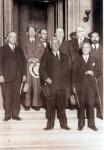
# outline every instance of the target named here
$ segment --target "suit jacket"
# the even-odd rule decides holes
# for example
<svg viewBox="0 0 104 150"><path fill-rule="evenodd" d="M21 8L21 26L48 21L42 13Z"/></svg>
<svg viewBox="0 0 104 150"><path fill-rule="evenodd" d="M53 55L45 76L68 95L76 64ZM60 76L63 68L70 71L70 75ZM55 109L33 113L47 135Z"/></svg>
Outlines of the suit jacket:
<svg viewBox="0 0 104 150"><path fill-rule="evenodd" d="M62 40L62 42L60 46L60 52L65 53L63 54L67 55L69 64L70 69L71 67L71 56L69 44L66 40Z"/></svg>
<svg viewBox="0 0 104 150"><path fill-rule="evenodd" d="M16 76L18 74L22 77L24 75L26 75L26 67L24 54L21 48L16 46L14 50L14 53L11 49L8 44L0 48L0 76L3 75L6 82L12 81Z"/></svg>
<svg viewBox="0 0 104 150"><path fill-rule="evenodd" d="M71 55L71 59L72 61L77 57L79 57L82 53L80 47L79 49L78 39L74 39L76 40L71 40L69 43L70 51ZM84 39L83 44L85 42L89 42L89 39L85 38Z"/></svg>
<svg viewBox="0 0 104 150"><path fill-rule="evenodd" d="M91 56L95 57L97 60L98 58L99 68L101 72L101 74L97 81L98 85L99 94L101 102L102 107L103 105L103 48L101 44L99 44L99 46L97 50L93 49L93 48L92 46Z"/></svg>
<svg viewBox="0 0 104 150"><path fill-rule="evenodd" d="M23 48L26 60L28 61L30 58L37 58L41 59L42 56L45 50L45 48L48 52L49 47L49 43L48 42L46 48L44 46L41 40L40 39L36 39L33 44L30 40L29 41L28 35L25 40L23 40L25 41L21 43L23 44L21 44Z"/></svg>
<svg viewBox="0 0 104 150"><path fill-rule="evenodd" d="M96 58L91 56L90 54L90 56L87 63L85 63L83 56L81 56L77 58L73 61L72 68L72 86L75 87L78 94L78 95L82 96L83 94L83 99L82 97L83 101L88 95L88 99L90 96L91 101L88 103L92 103L90 102L95 101L97 100L98 102L98 99L95 98L99 95L98 94L96 81L96 77L97 79L100 75L100 72L98 62ZM94 76L88 75L85 74L86 70L87 72L88 70L92 70L94 72ZM93 97L94 96L95 96L94 100ZM91 98L92 96L92 100ZM92 94L93 92L93 95Z"/></svg>
<svg viewBox="0 0 104 150"><path fill-rule="evenodd" d="M40 75L40 77L43 82L40 83L43 84L44 84L46 79L49 78L53 79L52 80L52 87L53 85L55 89L55 86L54 86L56 83L54 71L54 68L57 70L58 70L59 77L58 75L57 78L60 81L59 86L60 84L60 89L66 90L67 87L69 83L68 80L69 82L69 69L67 56L60 52L60 57L59 68L55 68L56 67L58 66L55 66L55 58L56 56L52 53L54 52L50 51L46 53L44 54L46 55L43 55L40 65L40 71L39 69Z"/></svg>
<svg viewBox="0 0 104 150"><path fill-rule="evenodd" d="M40 61L41 59L41 58L46 51L47 53L50 49L49 43L48 42L46 47L45 47L40 39L36 40L34 48L35 50L35 54L37 58L39 58Z"/></svg>
<svg viewBox="0 0 104 150"><path fill-rule="evenodd" d="M91 56L93 56L97 58L98 60L99 66L101 71L101 75L103 75L103 48L101 44L99 42L99 46L97 50L93 49L93 46L91 52Z"/></svg>

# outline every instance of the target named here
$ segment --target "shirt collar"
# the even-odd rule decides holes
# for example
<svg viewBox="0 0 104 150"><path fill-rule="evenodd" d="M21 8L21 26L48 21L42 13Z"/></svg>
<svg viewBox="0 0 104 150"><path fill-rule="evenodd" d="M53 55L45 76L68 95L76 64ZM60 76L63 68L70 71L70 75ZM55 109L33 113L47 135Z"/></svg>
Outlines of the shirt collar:
<svg viewBox="0 0 104 150"><path fill-rule="evenodd" d="M35 40L35 38L29 38L30 43L31 42L34 42Z"/></svg>
<svg viewBox="0 0 104 150"><path fill-rule="evenodd" d="M8 43L9 46L12 50L15 49L15 45L14 45L10 43Z"/></svg>
<svg viewBox="0 0 104 150"><path fill-rule="evenodd" d="M79 39L81 38L78 38L78 42L82 41L83 43L84 39L84 36L83 38Z"/></svg>
<svg viewBox="0 0 104 150"><path fill-rule="evenodd" d="M87 58L87 62L89 58L89 54L87 55L83 55L84 60L86 60Z"/></svg>
<svg viewBox="0 0 104 150"><path fill-rule="evenodd" d="M52 51L55 56L56 56L56 52L60 60L60 54L59 49L57 52L53 51Z"/></svg>
<svg viewBox="0 0 104 150"><path fill-rule="evenodd" d="M96 45L96 49L100 48L99 47L99 43L95 43L97 44L92 44L92 48L94 49Z"/></svg>

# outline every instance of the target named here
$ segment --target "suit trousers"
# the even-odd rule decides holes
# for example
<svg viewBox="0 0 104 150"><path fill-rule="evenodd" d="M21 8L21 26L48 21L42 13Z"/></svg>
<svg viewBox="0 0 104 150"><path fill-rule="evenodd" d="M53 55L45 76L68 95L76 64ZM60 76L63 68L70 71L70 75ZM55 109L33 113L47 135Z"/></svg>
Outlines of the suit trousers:
<svg viewBox="0 0 104 150"><path fill-rule="evenodd" d="M94 115L94 105L88 105L87 108L88 112L89 112L87 117L88 119L88 126L95 126ZM84 126L85 124L85 110L86 110L84 105L80 105L79 111L78 114L79 112L78 122L78 126Z"/></svg>
<svg viewBox="0 0 104 150"><path fill-rule="evenodd" d="M5 117L17 117L19 116L20 108L20 92L21 80L20 76L17 75L13 80L13 81L8 82L4 82L2 85L3 100L3 104L5 112Z"/></svg>
<svg viewBox="0 0 104 150"><path fill-rule="evenodd" d="M53 96L47 98L46 103L46 116L48 120L47 125L47 127L53 128L54 127L55 117L56 109L57 111L57 116L59 120L61 128L62 127L67 126L67 120L65 112L65 93L64 93L60 91L56 91Z"/></svg>
<svg viewBox="0 0 104 150"><path fill-rule="evenodd" d="M25 106L41 106L42 104L40 97L41 89L40 83L40 79L39 78L35 78L31 76L28 70L28 69L27 67L27 82L29 85L29 89L27 93L26 94L25 102ZM28 68L29 66L27 65Z"/></svg>

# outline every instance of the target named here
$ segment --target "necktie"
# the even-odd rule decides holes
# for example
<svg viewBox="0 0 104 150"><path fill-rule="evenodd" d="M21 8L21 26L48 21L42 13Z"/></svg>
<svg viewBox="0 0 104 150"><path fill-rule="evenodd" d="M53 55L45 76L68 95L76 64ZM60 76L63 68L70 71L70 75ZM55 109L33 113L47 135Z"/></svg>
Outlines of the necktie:
<svg viewBox="0 0 104 150"><path fill-rule="evenodd" d="M15 47L16 46L12 45L12 51L14 52Z"/></svg>
<svg viewBox="0 0 104 150"><path fill-rule="evenodd" d="M95 51L97 48L96 47L96 43L94 46Z"/></svg>
<svg viewBox="0 0 104 150"><path fill-rule="evenodd" d="M83 41L84 40L80 39L79 46L79 48L82 48Z"/></svg>
<svg viewBox="0 0 104 150"><path fill-rule="evenodd" d="M86 57L85 55L85 61L87 64L88 59L87 55Z"/></svg>
<svg viewBox="0 0 104 150"><path fill-rule="evenodd" d="M33 38L32 40L31 38L30 41L33 45L34 41Z"/></svg>
<svg viewBox="0 0 104 150"><path fill-rule="evenodd" d="M56 52L56 57L59 62L59 57L57 53Z"/></svg>

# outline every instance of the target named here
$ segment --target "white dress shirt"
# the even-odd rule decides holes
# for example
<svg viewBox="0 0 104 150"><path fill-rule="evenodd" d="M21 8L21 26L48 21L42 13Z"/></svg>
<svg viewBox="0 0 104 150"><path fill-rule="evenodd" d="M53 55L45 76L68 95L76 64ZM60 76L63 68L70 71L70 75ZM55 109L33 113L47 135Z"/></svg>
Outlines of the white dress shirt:
<svg viewBox="0 0 104 150"><path fill-rule="evenodd" d="M57 53L58 57L60 61L60 52L58 50L57 52L53 51L53 54L56 56Z"/></svg>
<svg viewBox="0 0 104 150"><path fill-rule="evenodd" d="M89 58L89 54L87 55L83 55L84 60L87 64Z"/></svg>
<svg viewBox="0 0 104 150"><path fill-rule="evenodd" d="M16 45L14 45L10 43L8 43L9 46L14 53L15 46Z"/></svg>
<svg viewBox="0 0 104 150"><path fill-rule="evenodd" d="M99 47L99 43L95 43L97 44L92 44L92 48L94 49L98 49Z"/></svg>

